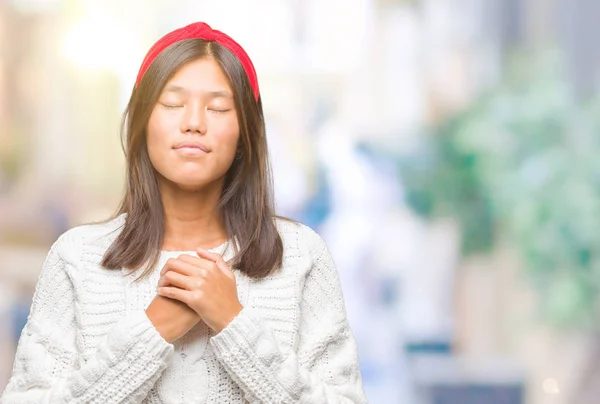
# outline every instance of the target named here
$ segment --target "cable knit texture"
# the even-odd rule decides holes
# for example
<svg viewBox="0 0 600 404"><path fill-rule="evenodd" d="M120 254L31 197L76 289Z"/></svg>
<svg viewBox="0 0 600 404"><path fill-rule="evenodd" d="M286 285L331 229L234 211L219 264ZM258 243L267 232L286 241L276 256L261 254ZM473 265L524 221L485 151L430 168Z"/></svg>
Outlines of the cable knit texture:
<svg viewBox="0 0 600 404"><path fill-rule="evenodd" d="M167 259L194 252L162 252L159 262L149 277L136 281L136 273L106 270L100 266L103 254L119 234L126 217L122 215L110 222L77 227L63 234L51 248L40 274L28 320L20 338L12 375L0 399L1 404L52 403L213 403L226 404L249 403L366 403L359 370L356 343L348 323L338 276L330 253L319 235L304 225L278 220L277 226L284 243L284 263L277 272L263 280L252 279L235 269L239 297L244 309L218 336L202 322L174 344L166 343L145 315L145 310L154 297L160 271ZM225 245L213 249L227 259L232 257L232 249Z"/></svg>

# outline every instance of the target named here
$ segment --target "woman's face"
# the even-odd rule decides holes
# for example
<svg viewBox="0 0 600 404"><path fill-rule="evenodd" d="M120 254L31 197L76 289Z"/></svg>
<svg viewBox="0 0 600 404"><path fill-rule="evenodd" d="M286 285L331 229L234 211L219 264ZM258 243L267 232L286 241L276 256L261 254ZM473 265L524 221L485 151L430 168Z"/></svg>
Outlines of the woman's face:
<svg viewBox="0 0 600 404"><path fill-rule="evenodd" d="M189 63L180 68L166 84L151 114L147 128L147 146L150 159L159 176L159 183L166 180L183 189L198 190L223 179L235 158L239 136L239 124L231 86L226 76L217 62L209 58L203 58Z"/></svg>

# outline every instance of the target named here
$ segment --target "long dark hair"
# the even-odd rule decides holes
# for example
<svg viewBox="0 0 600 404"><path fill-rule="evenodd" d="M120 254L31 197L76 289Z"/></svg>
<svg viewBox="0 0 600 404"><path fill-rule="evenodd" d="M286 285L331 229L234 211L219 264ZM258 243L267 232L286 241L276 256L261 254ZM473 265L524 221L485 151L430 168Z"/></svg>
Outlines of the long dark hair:
<svg viewBox="0 0 600 404"><path fill-rule="evenodd" d="M154 61L133 91L123 117L122 136L127 165L126 191L116 215L126 214L125 224L121 232L102 258L102 266L108 269L126 268L134 271L146 265L142 277L147 275L159 259L164 235L164 211L155 171L148 154L146 143L146 128L153 109L166 83L183 65L201 58L211 58L219 64L230 81L233 90L240 131L240 140L238 144L238 156L226 174L220 201L217 207L229 239L234 240L235 256L229 264L254 278L263 278L279 268L282 262L283 245L275 223L272 178L268 154L265 125L261 99L256 100L244 68L234 54L216 42L199 39L187 39L176 43L165 49Z"/></svg>

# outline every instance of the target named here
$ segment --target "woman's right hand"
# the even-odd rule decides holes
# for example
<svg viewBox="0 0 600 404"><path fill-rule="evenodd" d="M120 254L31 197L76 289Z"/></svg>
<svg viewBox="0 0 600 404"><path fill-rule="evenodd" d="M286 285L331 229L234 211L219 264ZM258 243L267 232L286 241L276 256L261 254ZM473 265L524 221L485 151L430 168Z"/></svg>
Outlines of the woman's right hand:
<svg viewBox="0 0 600 404"><path fill-rule="evenodd" d="M185 304L179 301L163 297L157 295L150 304L146 310L146 315L160 334L167 342L171 343L180 338L193 328L201 319L195 311Z"/></svg>

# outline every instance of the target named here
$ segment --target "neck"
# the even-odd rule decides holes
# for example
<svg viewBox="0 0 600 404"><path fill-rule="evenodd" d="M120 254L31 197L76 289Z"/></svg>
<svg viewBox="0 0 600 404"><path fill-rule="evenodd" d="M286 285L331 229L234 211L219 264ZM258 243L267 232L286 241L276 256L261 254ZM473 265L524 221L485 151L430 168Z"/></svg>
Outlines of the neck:
<svg viewBox="0 0 600 404"><path fill-rule="evenodd" d="M219 213L216 209L221 194L222 184L217 184L201 190L191 191L182 189L174 184L161 183L160 188L165 217L164 235L162 249L172 251L193 251L198 248L211 249L227 241L227 233L224 227Z"/></svg>

